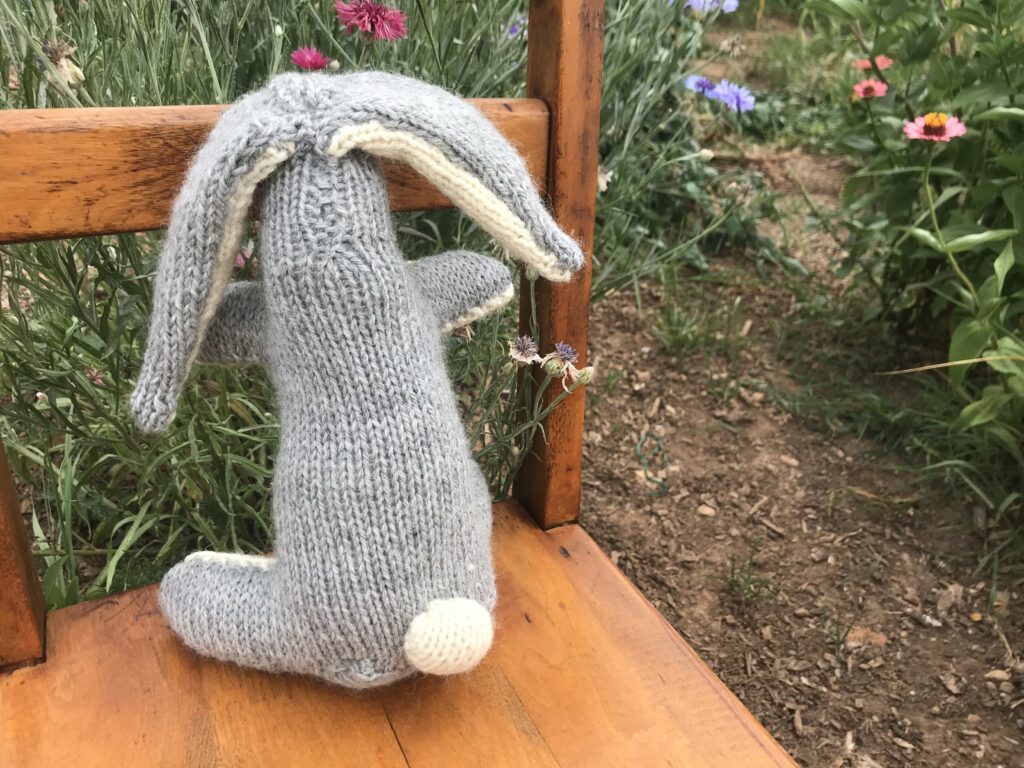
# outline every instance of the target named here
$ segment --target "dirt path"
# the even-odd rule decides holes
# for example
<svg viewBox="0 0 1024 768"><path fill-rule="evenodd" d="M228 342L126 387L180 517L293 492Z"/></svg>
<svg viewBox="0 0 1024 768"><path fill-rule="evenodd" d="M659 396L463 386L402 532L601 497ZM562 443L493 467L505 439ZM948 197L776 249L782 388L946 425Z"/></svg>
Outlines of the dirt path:
<svg viewBox="0 0 1024 768"><path fill-rule="evenodd" d="M1010 605L989 605L989 583L973 574L970 553L977 545L965 523L970 515L941 488L913 484L894 456L878 456L872 443L831 437L783 411L772 394L795 386L777 341L795 301L785 284L766 286L747 262L722 260L713 269L720 282L682 285L680 307L740 307L708 340L718 353L672 357L652 333L662 300L656 285L645 288L640 310L633 295L615 294L593 307L591 349L600 374L590 390L584 470L583 523L602 546L802 765L865 768L881 766L1024 766L1024 614L1019 605L1020 581L1001 598ZM772 178L800 177L820 205L837 193L842 173L822 173L822 160L797 155L773 170ZM839 289L823 271L837 247L827 236L797 236L796 253L822 276L826 291ZM782 189L792 203L796 189Z"/></svg>

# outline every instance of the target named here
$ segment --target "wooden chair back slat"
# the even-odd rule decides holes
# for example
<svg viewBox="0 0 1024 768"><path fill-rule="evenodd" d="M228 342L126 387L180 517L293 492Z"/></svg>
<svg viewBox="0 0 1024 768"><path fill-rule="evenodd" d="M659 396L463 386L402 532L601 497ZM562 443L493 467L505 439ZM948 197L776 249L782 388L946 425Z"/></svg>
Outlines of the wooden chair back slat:
<svg viewBox="0 0 1024 768"><path fill-rule="evenodd" d="M0 243L150 230L164 226L190 159L226 107L219 105L155 107L17 110L0 113ZM544 180L548 149L548 110L542 101L531 99L478 99L472 100L520 151L538 183ZM442 209L451 203L409 166L391 163L384 165L394 210Z"/></svg>
<svg viewBox="0 0 1024 768"><path fill-rule="evenodd" d="M581 242L588 259L585 269L568 284L557 285L538 280L535 289L540 348L545 352L563 340L577 349L581 367L586 363L592 251L595 225L603 37L603 0L535 0L530 5L527 95L545 100L551 115L547 187L554 214L561 226ZM543 529L575 521L579 516L585 396L580 392L562 402L545 422L543 433L539 430L531 453L517 479L516 495ZM530 293L525 282L521 294L520 328L526 333L530 327ZM557 395L560 387L549 387L545 392L548 402Z"/></svg>

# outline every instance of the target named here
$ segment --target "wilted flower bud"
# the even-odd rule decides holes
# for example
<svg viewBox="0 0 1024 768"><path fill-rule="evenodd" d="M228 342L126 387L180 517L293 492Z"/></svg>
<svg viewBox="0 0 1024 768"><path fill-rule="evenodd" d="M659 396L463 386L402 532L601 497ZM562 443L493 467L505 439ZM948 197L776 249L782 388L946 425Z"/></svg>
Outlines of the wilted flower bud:
<svg viewBox="0 0 1024 768"><path fill-rule="evenodd" d="M715 154L712 150L706 149L701 149L698 153L698 158L703 162L707 163L714 159Z"/></svg>
<svg viewBox="0 0 1024 768"><path fill-rule="evenodd" d="M340 70L341 66L340 62L336 59L332 59L328 65L328 69L333 72L336 72Z"/></svg>
<svg viewBox="0 0 1024 768"><path fill-rule="evenodd" d="M43 44L42 48L44 53L52 63L56 71L56 75L50 72L46 72L46 79L55 86L62 82L70 88L79 88L85 82L85 76L83 72L70 58L75 52L76 48L63 41L50 41Z"/></svg>
<svg viewBox="0 0 1024 768"><path fill-rule="evenodd" d="M753 195L753 188L749 183L732 181L725 188L726 195L740 205L744 206L749 203Z"/></svg>
<svg viewBox="0 0 1024 768"><path fill-rule="evenodd" d="M578 371L576 378L577 383L585 385L588 384L593 380L595 374L595 370L594 366L587 366Z"/></svg>
<svg viewBox="0 0 1024 768"><path fill-rule="evenodd" d="M543 368L546 374L553 377L559 377L563 375L565 371L565 364L556 358L553 358L548 360L544 363Z"/></svg>
<svg viewBox="0 0 1024 768"><path fill-rule="evenodd" d="M283 27L279 24L275 24L274 29L274 35L277 37L282 37L284 33Z"/></svg>
<svg viewBox="0 0 1024 768"><path fill-rule="evenodd" d="M527 365L542 361L538 353L538 345L531 337L523 335L509 342L509 357L518 365Z"/></svg>

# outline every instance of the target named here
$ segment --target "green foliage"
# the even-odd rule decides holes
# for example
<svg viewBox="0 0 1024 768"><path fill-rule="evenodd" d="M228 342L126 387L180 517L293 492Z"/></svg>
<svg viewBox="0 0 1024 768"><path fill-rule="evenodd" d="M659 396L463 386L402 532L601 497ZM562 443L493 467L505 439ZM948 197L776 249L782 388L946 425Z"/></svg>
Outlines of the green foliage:
<svg viewBox="0 0 1024 768"><path fill-rule="evenodd" d="M924 3L911 0L816 0L807 7L830 18L846 32L849 51L859 59L887 55L896 61L891 69L858 73L850 68L845 85L867 76L889 84L885 97L849 101L845 128L835 143L861 166L844 189L841 223L848 232L846 269L868 283L875 293L869 316L888 320L900 329L948 328L949 396L960 403L952 428L983 433L985 441L1000 446L1001 483L981 494L992 508L1004 509L1004 501L1016 497L1024 480L1024 457L1019 449L1024 433L1024 346L1020 339L1024 310L1024 132L1024 0L965 0L960 3ZM956 116L967 125L967 135L947 142L911 140L903 135L903 124L932 111ZM1014 502L1007 517L1019 516L1019 502Z"/></svg>
<svg viewBox="0 0 1024 768"><path fill-rule="evenodd" d="M150 307L150 285L161 233L66 240L0 249L0 276L5 307L0 326L1 432L17 475L29 492L31 520L51 607L151 581L186 552L200 547L255 552L268 549L272 534L268 498L278 431L269 381L262 370L203 368L191 379L170 430L156 437L135 431L127 409ZM229 101L290 66L290 50L315 44L345 70L363 67L401 71L473 96L522 96L525 77L526 38L512 26L525 16L526 0L398 2L409 14L409 39L372 45L340 31L330 2L147 0L65 0L0 0L0 106L5 108L146 105ZM600 149L608 189L600 195L593 288L597 297L667 265L704 264L704 250L755 244L761 257L778 257L756 233L754 216L764 199L719 199L722 188L743 178L736 170L720 175L699 157L681 83L702 43L703 24L679 3L672 7L633 0L611 0L607 6L604 89ZM507 342L516 322L510 313L478 323L472 341L457 337L449 342L449 361L472 444L496 497L506 495L544 414L530 378L520 378L507 356ZM486 249L488 240L456 212L402 214L399 219L402 247L412 258L455 247ZM58 42L76 48L69 60L85 74L83 84L72 83L45 53Z"/></svg>
<svg viewBox="0 0 1024 768"><path fill-rule="evenodd" d="M746 343L742 331L742 295L731 299L718 291L706 290L705 281L713 282L716 276L700 277L679 284L675 276L664 276L663 299L652 332L668 351L679 357L685 357L700 351L708 357L720 356L730 363L735 362Z"/></svg>
<svg viewBox="0 0 1024 768"><path fill-rule="evenodd" d="M762 83L766 93L751 116L751 129L757 137L787 144L796 144L815 149L830 149L834 139L836 125L842 121L843 103L846 95L844 86L836 82L835 70L846 65L842 49L837 51L834 39L826 35L809 35L801 33L771 35L764 47L753 59L749 68L752 76Z"/></svg>
<svg viewBox="0 0 1024 768"><path fill-rule="evenodd" d="M784 259L770 241L758 235L757 220L774 212L760 178L732 170L720 172L701 157L692 94L683 88L683 79L704 45L702 24L678 2L671 8L624 1L607 3L600 145L603 175L608 187L599 197L592 295L596 298L655 274L667 265L687 265L702 269L706 267L706 252L718 252L727 245L754 248L757 258L784 264ZM740 201L733 190L740 184L752 192Z"/></svg>
<svg viewBox="0 0 1024 768"><path fill-rule="evenodd" d="M756 559L760 546L760 542L752 542L747 557L739 561L735 556L730 557L729 570L726 575L716 577L723 585L727 593L735 602L741 612L746 613L762 602L774 598L778 590L777 585L768 577L760 575L760 566Z"/></svg>

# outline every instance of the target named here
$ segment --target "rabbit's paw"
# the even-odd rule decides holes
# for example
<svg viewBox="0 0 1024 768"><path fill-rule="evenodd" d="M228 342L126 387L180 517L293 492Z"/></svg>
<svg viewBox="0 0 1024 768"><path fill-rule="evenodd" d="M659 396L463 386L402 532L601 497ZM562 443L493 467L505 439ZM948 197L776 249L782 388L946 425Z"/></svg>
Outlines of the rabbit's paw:
<svg viewBox="0 0 1024 768"><path fill-rule="evenodd" d="M302 648L297 648L292 618L285 609L279 595L279 576L274 559L247 555L207 552L199 552L191 555L168 572L161 583L159 597L160 606L171 627L189 647L203 655L271 671L295 671L295 663L303 657Z"/></svg>

